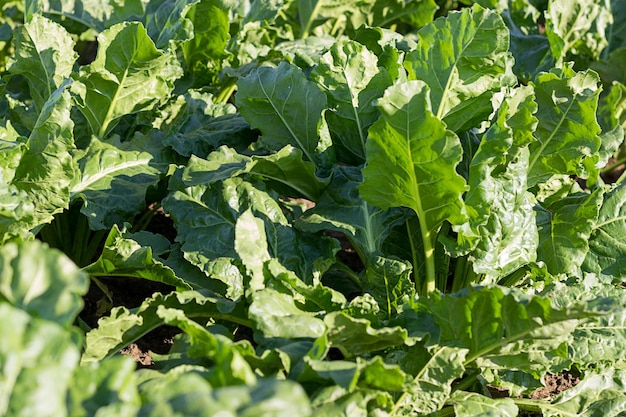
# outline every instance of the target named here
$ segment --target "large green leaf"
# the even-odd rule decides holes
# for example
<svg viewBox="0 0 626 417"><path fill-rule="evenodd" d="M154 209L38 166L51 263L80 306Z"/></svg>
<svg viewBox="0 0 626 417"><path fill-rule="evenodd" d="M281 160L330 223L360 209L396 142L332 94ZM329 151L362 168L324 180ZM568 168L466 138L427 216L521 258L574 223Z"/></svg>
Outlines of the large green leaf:
<svg viewBox="0 0 626 417"><path fill-rule="evenodd" d="M461 145L457 136L446 128L444 123L432 114L428 87L421 81L409 81L389 88L378 102L382 117L371 127L367 144L367 162L363 172L364 181L358 188L362 198L372 205L385 209L392 207L408 207L416 213L419 219L423 245L426 256L426 291L434 289L435 270L434 263L434 249L438 231L446 220L458 225L465 220L464 206L461 197L465 189L465 181L454 169L461 160Z"/></svg>
<svg viewBox="0 0 626 417"><path fill-rule="evenodd" d="M449 403L453 405L455 416L460 417L477 417L481 416L500 417L513 417L518 416L519 409L512 398L493 398L471 392L456 391L452 396Z"/></svg>
<svg viewBox="0 0 626 417"><path fill-rule="evenodd" d="M465 364L469 366L474 360L479 369L491 368L500 369L517 369L527 373L542 373L560 371L567 363L567 345L571 340L573 331L588 318L598 315L587 309L583 303L562 308L556 308L551 305L550 299L538 296L528 297L520 292L501 287L467 289L451 295L434 294L422 302L433 315L440 328L439 344L460 347L469 349Z"/></svg>
<svg viewBox="0 0 626 417"><path fill-rule="evenodd" d="M60 15L100 32L113 25L144 14L145 1L139 0L133 0L125 1L121 3L116 0L104 0L100 1L80 0L34 0L33 3L37 3L38 11L44 13L55 15Z"/></svg>
<svg viewBox="0 0 626 417"><path fill-rule="evenodd" d="M82 296L88 291L88 276L79 270L67 257L55 249L51 249L38 241L30 241L21 243L8 243L0 248L0 299L4 300L36 317L40 317L69 327L83 307Z"/></svg>
<svg viewBox="0 0 626 417"><path fill-rule="evenodd" d="M566 66L561 69L554 69L547 73L540 74L533 83L538 107L537 116L539 122L535 135L537 141L530 146L529 186L545 181L554 174L577 175L584 178L589 177L589 170L593 171L594 157L600 147L600 128L596 119L596 113L600 91L598 75L590 71L576 73L570 67Z"/></svg>
<svg viewBox="0 0 626 417"><path fill-rule="evenodd" d="M341 151L345 153L347 158L344 162L351 162L362 163L365 159L365 145L368 129L379 116L378 110L372 105L373 101L382 96L385 89L392 84L392 80L388 72L378 64L378 58L361 44L353 41L341 41L334 44L332 48L322 56L320 62L313 70L311 74L311 79L317 82L325 91L328 98L328 104L333 111L325 114L335 146L341 145ZM339 153L340 149L336 149L339 160L344 160Z"/></svg>
<svg viewBox="0 0 626 417"><path fill-rule="evenodd" d="M247 156L239 154L232 149L224 146L211 153L206 160L192 156L189 163L183 172L183 179L187 185L209 184L221 180L246 174L250 174L261 177L268 182L270 187L286 196L303 197L316 202L329 180L317 177L315 173L315 167L311 162L302 160L302 152L296 148L288 145L278 151L268 156Z"/></svg>
<svg viewBox="0 0 626 417"><path fill-rule="evenodd" d="M597 60L602 52L609 44L605 34L613 18L609 1L583 0L575 3L565 0L551 0L546 13L546 33L550 46L552 54L556 59L561 64L569 53L577 58L585 57L590 60Z"/></svg>
<svg viewBox="0 0 626 417"><path fill-rule="evenodd" d="M138 393L136 373L135 374L136 362L128 356L122 356L103 361L87 364L75 369L69 389L67 402L69 415L73 417L86 417L96 415L101 415L123 417L136 417L141 401Z"/></svg>
<svg viewBox="0 0 626 417"><path fill-rule="evenodd" d="M406 392L396 403L396 409L401 410L409 415L433 413L441 409L449 398L452 391L452 382L463 375L465 370L464 363L468 350L449 347L440 347L433 350L431 356L408 387Z"/></svg>
<svg viewBox="0 0 626 417"><path fill-rule="evenodd" d="M145 149L140 149L132 142L103 142L94 138L87 149L75 151L74 156L79 172L72 184L71 191L73 200L79 198L85 201L81 212L87 216L93 230L110 228L114 224L122 225L125 221L130 222L145 206L145 199L148 188L157 184L161 173L158 169L152 166L154 155Z"/></svg>
<svg viewBox="0 0 626 417"><path fill-rule="evenodd" d="M515 85L516 79L512 72L513 60L508 52L509 44L509 33L501 17L493 11L475 6L459 12L451 12L447 18L440 18L418 31L419 40L416 49L407 54L405 64L410 79L422 80L429 86L433 112L437 117L445 122L448 128L455 132L476 126L491 113L490 101L492 96L504 86Z"/></svg>
<svg viewBox="0 0 626 417"><path fill-rule="evenodd" d="M153 41L158 49L165 49L172 43L179 44L193 38L193 24L189 19L185 17L191 6L199 2L199 0L179 0L175 1L161 0L152 0L146 5L145 18L145 26L148 34Z"/></svg>
<svg viewBox="0 0 626 417"><path fill-rule="evenodd" d="M137 308L131 311L123 307L117 307L112 310L109 316L99 319L98 326L87 333L85 346L81 361L85 363L100 361L115 354L122 348L135 341L149 332L165 324L165 319L157 314L160 308L184 310L187 317L191 318L218 319L223 319L250 326L251 322L247 320L242 311L238 310L233 302L222 297L212 295L207 291L203 291L206 295L191 291L175 292L165 296L157 292L152 297L147 299Z"/></svg>
<svg viewBox="0 0 626 417"><path fill-rule="evenodd" d="M580 276L580 266L583 262L589 249L589 240L596 223L603 198L603 194L600 188L590 194L584 193L572 194L546 205L537 207L537 224L539 232L539 246L537 250L538 260L543 261L546 265L548 272L554 275L565 274L572 276Z"/></svg>
<svg viewBox="0 0 626 417"><path fill-rule="evenodd" d="M316 84L308 80L302 71L294 65L283 62L276 68L265 66L261 67L246 77L239 80L236 102L240 112L252 126L259 129L262 134L261 143L270 150L278 150L289 144L301 150L308 160L314 162L319 167L323 167L334 159L329 139L320 138L320 130L322 122L322 112L326 107L326 97Z"/></svg>
<svg viewBox="0 0 626 417"><path fill-rule="evenodd" d="M469 221L469 230L465 227L460 228L458 235L459 242L471 248L469 259L473 262L473 270L491 280L507 275L522 265L535 260L537 245L537 229L533 210L534 198L527 190L526 180L529 160L527 145L533 141L532 133L536 127L537 121L533 114L536 110L532 89L524 87L514 91L502 104L494 121L483 137L470 165L469 172L469 190L465 198Z"/></svg>
<svg viewBox="0 0 626 417"><path fill-rule="evenodd" d="M93 277L127 277L140 278L163 283L176 287L180 291L192 289L191 285L177 276L172 269L163 264L162 260L157 258L152 247L141 245L142 241L147 241L156 246L164 240L169 250L169 242L165 237L147 232L140 232L132 234L114 225L104 243L104 247L100 256L95 262L82 269Z"/></svg>
<svg viewBox="0 0 626 417"><path fill-rule="evenodd" d="M75 177L75 165L69 152L74 149L73 136L73 131L74 124L70 117L70 99L67 90L68 83L64 83L59 89L55 90L46 102L26 143L27 147L15 170L13 179L11 183L17 190L26 192L34 205L35 217L33 224L27 225L31 227L50 222L55 214L60 212L69 205L70 189L70 183Z"/></svg>
<svg viewBox="0 0 626 417"><path fill-rule="evenodd" d="M619 184L614 186L605 196L604 201L600 209L597 221L593 227L589 241L589 251L583 265L583 270L595 273L609 281L617 281L621 282L626 271L626 181L622 180Z"/></svg>
<svg viewBox="0 0 626 417"><path fill-rule="evenodd" d="M220 0L201 0L190 8L185 17L191 21L193 26L193 36L181 46L186 67L185 76L193 78L192 86L202 86L219 82L218 73L222 68L222 62L227 56L226 48L230 38L229 29L229 13Z"/></svg>
<svg viewBox="0 0 626 417"><path fill-rule="evenodd" d="M357 188L362 183L362 176L360 170L354 167L337 167L333 173L332 180L314 207L308 210L296 220L297 227L306 231L334 230L343 233L350 241L361 257L365 260L382 250L382 245L393 227L405 221L406 214L395 208L384 210L370 205L360 197Z"/></svg>
<svg viewBox="0 0 626 417"><path fill-rule="evenodd" d="M141 23L126 23L117 24L98 35L98 53L94 62L81 69L79 79L83 83L74 90L81 111L87 120L94 135L101 139L112 129L122 116L150 109L167 99L174 87L173 82L183 74L178 62L172 53L163 53L157 49Z"/></svg>
<svg viewBox="0 0 626 417"><path fill-rule="evenodd" d="M70 332L54 322L30 316L25 312L0 300L0 331L2 335L0 339L0 372L2 376L0 380L0 414L5 416L26 417L35 415L49 417L66 416L66 392L71 383L72 374L78 363L80 338L77 333Z"/></svg>
<svg viewBox="0 0 626 417"><path fill-rule="evenodd" d="M30 93L37 109L41 110L48 99L70 74L77 56L73 49L74 43L71 37L64 28L40 15L35 15L31 21L20 27L14 32L15 55L9 63L9 71L14 74L19 74L25 77L30 87Z"/></svg>

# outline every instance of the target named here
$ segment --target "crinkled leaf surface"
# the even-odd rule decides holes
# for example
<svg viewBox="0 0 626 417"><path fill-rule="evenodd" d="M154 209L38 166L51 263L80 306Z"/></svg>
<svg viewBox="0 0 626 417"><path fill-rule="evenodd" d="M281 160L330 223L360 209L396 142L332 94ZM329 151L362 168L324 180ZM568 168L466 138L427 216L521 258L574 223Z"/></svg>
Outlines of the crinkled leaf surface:
<svg viewBox="0 0 626 417"><path fill-rule="evenodd" d="M519 410L512 398L492 398L475 393L468 392L456 391L452 396L449 401L453 406L455 415L459 417L489 416L492 417L514 417L518 415Z"/></svg>
<svg viewBox="0 0 626 417"><path fill-rule="evenodd" d="M538 260L543 261L552 275L565 274L572 276L580 276L580 266L583 262L589 250L589 240L599 214L600 207L603 201L603 194L600 188L590 194L584 193L570 195L560 199L545 207L537 207L537 224L539 232L539 245L537 249Z"/></svg>
<svg viewBox="0 0 626 417"><path fill-rule="evenodd" d="M626 270L626 181L622 181L613 187L605 196L596 222L592 229L589 244L589 251L582 266L585 271L593 272L609 280L621 280Z"/></svg>
<svg viewBox="0 0 626 417"><path fill-rule="evenodd" d="M145 6L145 2L141 0L133 0L121 2L114 0L103 0L99 1L81 0L45 0L37 2L41 12L55 14L60 14L85 25L99 32L115 24L131 18L132 16L138 17L143 15Z"/></svg>
<svg viewBox="0 0 626 417"><path fill-rule="evenodd" d="M145 198L147 189L157 183L160 178L160 171L151 165L155 156L147 150L139 149L131 142L103 142L94 138L87 149L75 151L74 157L80 172L73 181L71 189L73 199L81 198L85 202L80 211L89 218L90 226L93 230L109 228L114 224L122 224L126 221L131 221L145 206Z"/></svg>
<svg viewBox="0 0 626 417"><path fill-rule="evenodd" d="M595 117L600 90L598 86L599 80L596 74L590 71L576 73L569 66L560 69L554 69L547 73L540 74L533 83L538 109L536 114L539 122L535 135L537 141L530 146L529 186L545 181L554 174L577 175L584 178L588 176L588 163L595 163L593 157L600 147L600 128Z"/></svg>
<svg viewBox="0 0 626 417"><path fill-rule="evenodd" d="M405 220L406 214L401 210L393 208L385 210L370 205L360 197L357 187L362 183L362 176L359 168L349 167L338 167L333 173L332 180L316 203L315 207L306 211L303 216L296 220L297 227L306 231L334 230L345 234L360 255L365 259L382 250L382 245L393 227Z"/></svg>
<svg viewBox="0 0 626 417"><path fill-rule="evenodd" d="M82 296L88 291L88 276L76 267L70 259L55 249L50 249L46 245L35 240L21 243L7 243L0 247L0 298L26 311L33 316L52 321L64 326L70 326L83 307Z"/></svg>
<svg viewBox="0 0 626 417"><path fill-rule="evenodd" d="M199 0L178 0L174 1L162 0L153 0L146 5L145 18L145 26L148 34L153 41L158 49L166 49L171 42L178 44L193 38L193 23L185 16L191 6L199 2Z"/></svg>
<svg viewBox="0 0 626 417"><path fill-rule="evenodd" d="M379 116L378 110L372 105L374 101L383 95L385 89L391 85L392 80L387 71L378 65L378 57L356 41L341 41L334 44L330 50L322 56L320 62L313 70L311 74L311 79L317 82L324 90L328 98L328 104L333 111L325 114L335 146L341 144L341 150L349 156L348 162L353 160L358 163L362 163L365 159L365 145L368 129ZM336 149L337 154L341 151Z"/></svg>
<svg viewBox="0 0 626 417"><path fill-rule="evenodd" d="M61 211L69 205L70 182L75 178L75 166L70 154L74 147L72 130L74 125L70 117L70 99L67 90L68 83L64 83L61 87L54 92L46 102L26 143L27 147L16 168L11 184L19 190L27 193L34 206L35 213L34 224L27 225L31 227L51 221L53 215Z"/></svg>
<svg viewBox="0 0 626 417"><path fill-rule="evenodd" d="M308 160L313 162L319 167L333 160L329 143L320 139L320 125L323 111L327 104L326 96L315 83L309 81L301 70L293 65L284 62L275 68L264 66L252 72L246 77L239 80L236 101L239 111L254 128L258 128L262 133L261 143L270 150L277 150L289 144L301 150Z"/></svg>
<svg viewBox="0 0 626 417"><path fill-rule="evenodd" d="M405 66L408 71L409 79L423 80L429 86L433 113L445 122L448 128L453 131L464 130L475 126L491 112L489 103L494 92L499 91L501 87L515 84L516 80L512 72L513 59L508 52L509 44L509 33L501 17L493 11L476 6L450 13L447 18L440 18L422 28L418 33L419 41L415 50L408 53L405 60Z"/></svg>
<svg viewBox="0 0 626 417"><path fill-rule="evenodd" d="M98 35L98 52L95 61L81 70L79 79L84 85L76 87L75 92L80 109L90 125L93 134L102 139L122 116L150 109L167 98L173 89L173 82L182 75L181 67L172 53L164 53L157 50L142 23L119 23Z"/></svg>
<svg viewBox="0 0 626 417"><path fill-rule="evenodd" d="M488 280L506 275L522 265L535 260L537 245L537 230L533 208L534 196L528 192L526 182L529 159L527 145L533 141L532 132L536 128L537 120L533 115L536 109L531 88L521 88L514 91L502 104L493 123L483 137L469 167L469 190L465 197L465 202L469 219L469 231L465 226L458 229L459 242L472 248L469 259L473 262L474 271L484 275Z"/></svg>
<svg viewBox="0 0 626 417"><path fill-rule="evenodd" d="M78 365L80 337L50 320L29 316L26 312L3 301L0 301L0 331L2 335L0 339L0 371L2 375L0 382L0 414L7 416L25 417L34 415L55 417L66 415L65 395L71 381L73 370Z"/></svg>
<svg viewBox="0 0 626 417"><path fill-rule="evenodd" d="M19 74L24 76L30 87L30 93L37 109L41 110L48 99L57 88L61 86L65 78L69 77L77 56L73 48L74 42L69 34L62 26L40 15L35 15L31 21L20 27L14 32L15 54L9 65L9 71L14 74Z"/></svg>

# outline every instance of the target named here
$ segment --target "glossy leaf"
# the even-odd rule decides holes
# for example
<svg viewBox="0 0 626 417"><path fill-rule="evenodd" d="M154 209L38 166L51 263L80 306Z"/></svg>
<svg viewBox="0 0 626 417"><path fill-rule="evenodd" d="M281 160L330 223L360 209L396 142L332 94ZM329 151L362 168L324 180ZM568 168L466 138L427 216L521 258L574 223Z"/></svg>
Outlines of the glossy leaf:
<svg viewBox="0 0 626 417"><path fill-rule="evenodd" d="M270 150L280 149L289 144L301 150L308 160L315 163L317 167L325 167L333 158L330 144L320 139L320 131L322 112L326 106L327 100L324 94L317 85L307 79L303 72L293 65L281 63L277 68L261 67L246 77L239 80L236 102L240 112L252 126L259 129L262 133L261 143ZM306 100L300 99L306 95Z"/></svg>
<svg viewBox="0 0 626 417"><path fill-rule="evenodd" d="M554 174L577 175L584 178L589 176L588 165L595 163L592 156L600 149L600 129L595 116L598 102L599 91L597 74L589 71L576 73L568 66L561 69L555 69L548 73L543 73L538 76L534 84L535 95L538 107L537 116L539 121L535 136L538 141L530 145L529 186L545 181Z"/></svg>
<svg viewBox="0 0 626 417"><path fill-rule="evenodd" d="M154 164L154 155L144 150L140 150L131 142L122 143L115 141L111 143L100 141L94 138L87 149L75 151L74 158L78 166L79 172L72 184L71 190L73 200L79 198L85 201L81 210L89 219L91 228L95 230L108 228L115 224L121 225L126 221L132 221L133 217L145 208L145 198L148 188L157 184L160 178L160 170L150 165Z"/></svg>
<svg viewBox="0 0 626 417"><path fill-rule="evenodd" d="M38 241L32 241L21 243L8 243L0 247L0 299L26 311L33 316L52 321L60 325L69 327L82 309L83 305L82 296L86 294L89 285L87 275L81 271L64 255L55 249L51 249Z"/></svg>
<svg viewBox="0 0 626 417"><path fill-rule="evenodd" d="M120 23L101 33L98 38L99 48L95 61L81 70L79 80L83 83L74 89L80 109L90 125L93 134L102 140L122 116L148 110L168 98L173 88L173 82L182 75L180 67L174 55L158 51L141 23Z"/></svg>
<svg viewBox="0 0 626 417"><path fill-rule="evenodd" d="M64 28L40 15L35 15L32 20L19 28L14 34L15 48L15 56L9 65L9 71L14 74L19 74L25 77L30 87L30 93L37 109L42 110L44 104L58 87L62 85L65 79L70 76L77 56L73 49L74 41Z"/></svg>
<svg viewBox="0 0 626 417"><path fill-rule="evenodd" d="M513 60L508 52L509 44L509 33L501 17L493 11L476 6L452 13L446 18L437 20L418 31L419 41L415 50L408 53L404 63L410 80L423 80L429 87L433 114L444 121L449 129L455 132L473 127L491 112L489 105L492 95L503 87L514 85L516 80L512 72Z"/></svg>

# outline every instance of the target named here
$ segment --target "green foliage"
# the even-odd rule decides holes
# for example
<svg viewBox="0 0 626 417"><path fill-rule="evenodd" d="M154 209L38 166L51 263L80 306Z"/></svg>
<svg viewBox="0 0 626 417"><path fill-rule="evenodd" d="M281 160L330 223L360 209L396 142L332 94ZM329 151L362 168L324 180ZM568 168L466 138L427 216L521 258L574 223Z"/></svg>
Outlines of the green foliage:
<svg viewBox="0 0 626 417"><path fill-rule="evenodd" d="M208 0L136 1L27 0L3 2L0 18L0 284L0 415L13 416L405 416L509 416L532 412L544 415L619 415L626 402L624 373L626 240L624 163L626 8L620 1L513 0L449 1ZM132 284L148 280L163 287L131 308L98 302L97 321L85 317L83 296L101 291L115 301L105 282ZM179 330L168 353L153 354L154 368L140 370L119 351L165 325ZM529 396L550 375L566 371L580 376L580 384L552 398L536 401ZM169 234L148 227L155 214L171 220ZM491 398L493 387L509 391L510 398Z"/></svg>

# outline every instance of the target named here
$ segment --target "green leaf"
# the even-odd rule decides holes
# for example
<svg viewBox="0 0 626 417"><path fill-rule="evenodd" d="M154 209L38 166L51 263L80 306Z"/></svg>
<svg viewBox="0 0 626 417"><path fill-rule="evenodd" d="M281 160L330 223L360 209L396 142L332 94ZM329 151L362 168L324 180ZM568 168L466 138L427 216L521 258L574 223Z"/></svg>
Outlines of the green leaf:
<svg viewBox="0 0 626 417"><path fill-rule="evenodd" d="M69 83L65 82L59 89L55 90L43 107L34 127L26 143L26 149L16 169L11 183L17 190L26 192L34 206L35 212L34 224L27 225L31 227L52 221L53 215L60 212L69 205L70 189L70 183L75 175L75 166L70 154L74 147L72 130L75 126L70 117L70 104L69 94L66 90Z"/></svg>
<svg viewBox="0 0 626 417"><path fill-rule="evenodd" d="M150 109L167 99L173 89L173 82L183 74L174 54L158 51L142 23L119 23L98 35L98 53L94 62L81 69L79 79L83 84L76 87L75 92L79 108L87 120L94 135L102 140L123 116Z"/></svg>
<svg viewBox="0 0 626 417"><path fill-rule="evenodd" d="M454 169L461 160L462 149L458 136L446 129L445 124L432 114L428 87L421 81L410 81L389 88L378 102L382 117L371 127L367 144L367 162L363 172L364 181L358 188L363 199L372 205L385 209L392 207L407 207L413 210L418 216L426 260L426 292L433 290L435 278L434 249L438 231L446 220L454 224L463 223L465 219L464 206L461 197L465 189L465 181Z"/></svg>
<svg viewBox="0 0 626 417"><path fill-rule="evenodd" d="M252 385L257 379L251 367L233 345L232 341L224 336L217 334L213 334L204 327L187 317L183 310L168 308L159 305L157 314L166 324L177 326L190 337L190 347L188 351L188 355L210 361L212 365L207 379L214 387L241 384Z"/></svg>
<svg viewBox="0 0 626 417"><path fill-rule="evenodd" d="M165 296L157 292L152 297L147 299L137 308L131 311L123 307L116 307L112 309L110 315L99 320L98 326L87 333L84 350L81 361L83 363L95 362L112 356L124 347L165 323L163 318L159 317L157 313L160 308L168 308L184 310L187 317L194 318L214 318L220 320L228 320L249 326L252 324L246 319L242 312L238 310L233 302L222 297L214 295L207 291L202 294L192 291L174 292Z"/></svg>
<svg viewBox="0 0 626 417"><path fill-rule="evenodd" d="M452 382L456 379L462 377L465 370L464 363L468 350L449 347L441 347L435 349L428 360L408 387L406 392L396 403L394 411L399 410L411 415L432 413L440 410L449 399L452 391Z"/></svg>
<svg viewBox="0 0 626 417"><path fill-rule="evenodd" d="M171 147L180 154L187 157L194 155L205 158L209 153L225 143L232 148L243 150L253 141L255 136L251 131L250 127L232 104L226 103L216 103L212 95L204 94L192 90L174 100L169 102L167 106L161 110L161 117L153 123L154 127L165 133L163 144Z"/></svg>
<svg viewBox="0 0 626 417"><path fill-rule="evenodd" d="M433 315L440 328L439 344L467 348L469 352L465 363L469 366L474 360L479 368L491 368L518 369L528 373L534 372L561 371L567 355L567 345L571 339L571 333L587 318L597 314L589 311L582 305L573 305L563 308L554 308L548 298L536 296L528 297L519 292L503 287L485 288L469 289L450 295L433 294L428 299L421 301Z"/></svg>
<svg viewBox="0 0 626 417"><path fill-rule="evenodd" d="M604 279L613 280L620 282L626 271L626 220L626 181L622 181L605 194L603 203L600 209L597 221L593 227L589 241L589 252L583 263L583 270L597 274Z"/></svg>
<svg viewBox="0 0 626 417"><path fill-rule="evenodd" d="M113 25L128 20L134 20L130 17L138 17L144 15L144 10L145 2L141 0L131 0L120 3L115 0L92 1L86 0L36 0L39 6L39 11L43 13L49 13L53 15L60 15L100 32Z"/></svg>
<svg viewBox="0 0 626 417"><path fill-rule="evenodd" d="M122 224L129 221L145 207L145 199L148 188L157 184L160 179L160 171L153 166L154 155L144 149L140 149L132 142L102 142L94 138L87 149L75 151L74 156L79 172L72 184L71 191L73 200L79 198L85 201L80 211L89 218L90 227L94 230L110 228L114 224Z"/></svg>
<svg viewBox="0 0 626 417"><path fill-rule="evenodd" d="M598 86L599 80L596 74L590 71L576 73L568 66L561 69L554 69L550 72L540 74L534 83L534 88L538 107L537 116L539 122L535 135L537 141L530 146L531 157L529 171L529 187L545 181L554 174L577 175L584 178L589 177L588 168L589 164L595 164L594 157L600 147L600 128L596 120L596 112L600 90Z"/></svg>
<svg viewBox="0 0 626 417"><path fill-rule="evenodd" d="M157 259L152 247L142 246L139 237L146 238L153 244L158 244L160 240L164 240L169 249L169 241L162 236L146 232L140 232L141 234L132 234L114 225L105 241L103 250L97 261L83 268L85 272L94 277L108 276L140 278L163 283L173 286L182 291L192 289L191 285L177 276L172 269L163 264L161 260Z"/></svg>
<svg viewBox="0 0 626 417"><path fill-rule="evenodd" d="M259 129L262 133L261 143L269 150L278 150L289 144L301 150L308 160L315 163L318 168L324 167L334 159L329 143L320 139L320 128L322 121L322 112L326 107L326 97L316 84L308 80L302 71L293 65L283 62L276 68L264 66L251 73L246 77L239 80L236 102L240 112L253 127Z"/></svg>
<svg viewBox="0 0 626 417"><path fill-rule="evenodd" d="M391 395L387 392L380 390L358 390L351 392L339 386L333 386L321 390L314 395L312 401L313 410L316 417L325 417L348 416L357 415L361 416L374 415L391 409L393 402Z"/></svg>
<svg viewBox="0 0 626 417"><path fill-rule="evenodd" d="M310 162L302 160L302 151L288 145L278 151L268 156L247 156L239 154L229 147L223 146L210 154L206 160L193 156L183 172L183 181L189 185L208 184L229 178L250 174L261 177L268 182L269 186L284 195L291 195L295 197L303 197L313 201L317 200L328 183L328 179L321 179L315 175L315 166Z"/></svg>
<svg viewBox="0 0 626 417"><path fill-rule="evenodd" d="M407 54L405 61L409 79L424 81L429 86L433 113L445 122L449 129L456 132L474 127L491 113L490 101L493 94L505 86L512 86L516 84L516 79L512 72L513 60L508 52L509 44L509 33L501 17L493 11L475 6L459 12L451 12L447 18L440 18L418 31L419 40L416 49Z"/></svg>
<svg viewBox="0 0 626 417"><path fill-rule="evenodd" d="M165 49L172 43L179 44L193 38L193 23L186 16L191 6L198 3L200 0L179 0L175 1L159 0L152 0L146 5L145 18L145 26L148 34L155 44L156 48L161 49Z"/></svg>
<svg viewBox="0 0 626 417"><path fill-rule="evenodd" d="M361 163L365 161L365 145L368 129L380 115L377 109L372 105L374 101L382 96L385 89L392 84L392 79L386 70L379 66L377 57L362 45L353 41L339 41L333 45L331 49L321 57L320 63L312 70L310 77L322 87L328 97L328 104L333 111L325 114L335 146L342 145L341 150L347 155L345 160L338 156L343 161ZM337 154L341 151L336 149Z"/></svg>
<svg viewBox="0 0 626 417"><path fill-rule="evenodd" d="M64 326L70 326L83 307L82 296L86 294L89 284L87 275L79 270L67 257L55 249L51 249L38 241L31 241L20 243L8 243L0 247L0 300L7 301L13 305L26 311L34 317L40 317L57 323Z"/></svg>
<svg viewBox="0 0 626 417"><path fill-rule="evenodd" d="M72 373L78 363L80 338L77 333L73 333L53 322L30 316L25 312L0 300L0 331L2 335L0 339L0 370L2 377L0 384L0 414L7 416L24 417L30 416L55 417L66 415L66 392L72 382Z"/></svg>
<svg viewBox="0 0 626 417"><path fill-rule="evenodd" d="M327 314L324 318L324 322L328 328L327 333L327 337L331 347L335 347L341 350L345 357L352 357L356 355L362 355L369 352L376 352L390 347L403 345L407 337L407 330L399 326L391 327L374 328L369 320L360 318L355 318L343 312L334 312Z"/></svg>
<svg viewBox="0 0 626 417"><path fill-rule="evenodd" d="M68 395L68 407L69 415L73 417L86 417L96 415L107 415L123 417L136 417L141 402L138 392L135 372L136 362L127 356L123 356L84 365L75 369Z"/></svg>
<svg viewBox="0 0 626 417"><path fill-rule="evenodd" d="M364 290L368 293L372 295L380 307L384 316L384 319L391 320L402 310L402 305L405 299L413 297L415 293L414 285L410 278L412 270L410 263L394 259L379 257L374 258L370 258L365 274Z"/></svg>
<svg viewBox="0 0 626 417"><path fill-rule="evenodd" d="M539 246L537 250L538 260L543 261L546 265L548 272L553 275L564 274L571 276L581 276L580 268L589 250L589 239L596 223L603 198L602 189L598 189L590 194L584 193L572 194L543 207L537 206L537 224L539 232Z"/></svg>
<svg viewBox="0 0 626 417"><path fill-rule="evenodd" d="M193 24L193 36L181 46L186 68L186 77L192 77L194 86L202 86L218 82L218 73L222 68L222 61L228 56L226 50L230 38L229 29L229 14L220 1L214 0L200 0L190 8L185 17Z"/></svg>
<svg viewBox="0 0 626 417"><path fill-rule="evenodd" d="M285 338L316 338L321 337L326 329L323 321L315 316L315 314L307 312L301 310L295 305L293 297L278 292L270 288L266 288L255 292L250 296L252 301L249 308L249 316L255 324L254 328L259 331L266 338L280 337Z"/></svg>
<svg viewBox="0 0 626 417"><path fill-rule="evenodd" d="M618 416L622 414L626 403L626 371L610 369L603 372L588 375L578 384L574 387L565 391L548 403L537 401L535 405L539 406L544 416L553 417L568 415L586 417L601 415L606 416Z"/></svg>
<svg viewBox="0 0 626 417"><path fill-rule="evenodd" d="M535 260L537 245L537 229L533 207L535 197L527 191L527 176L529 157L527 146L534 141L532 134L538 122L534 115L536 107L531 88L523 87L513 91L502 104L492 124L483 137L470 165L469 172L469 190L465 198L465 202L469 219L468 229L464 226L458 230L458 242L471 248L469 259L472 263L474 272L485 275L485 280L493 280L511 273L523 265Z"/></svg>
<svg viewBox="0 0 626 417"><path fill-rule="evenodd" d="M499 417L513 417L518 416L519 410L512 398L492 398L475 393L469 392L456 391L448 402L453 405L455 415L459 417L476 417L480 416Z"/></svg>
<svg viewBox="0 0 626 417"><path fill-rule="evenodd" d="M609 44L605 34L612 20L611 9L609 2L600 2L593 0L584 0L573 4L565 0L554 0L549 3L546 15L546 33L550 46L552 54L557 60L557 64L562 63L566 56L571 55L580 57L584 56L589 60L597 60L602 52Z"/></svg>
<svg viewBox="0 0 626 417"><path fill-rule="evenodd" d="M46 102L57 88L61 86L66 78L70 76L77 55L74 51L74 42L64 28L40 15L35 15L31 21L18 28L14 33L15 55L9 63L8 69L11 73L23 75L28 83L31 96L37 109L41 110Z"/></svg>

